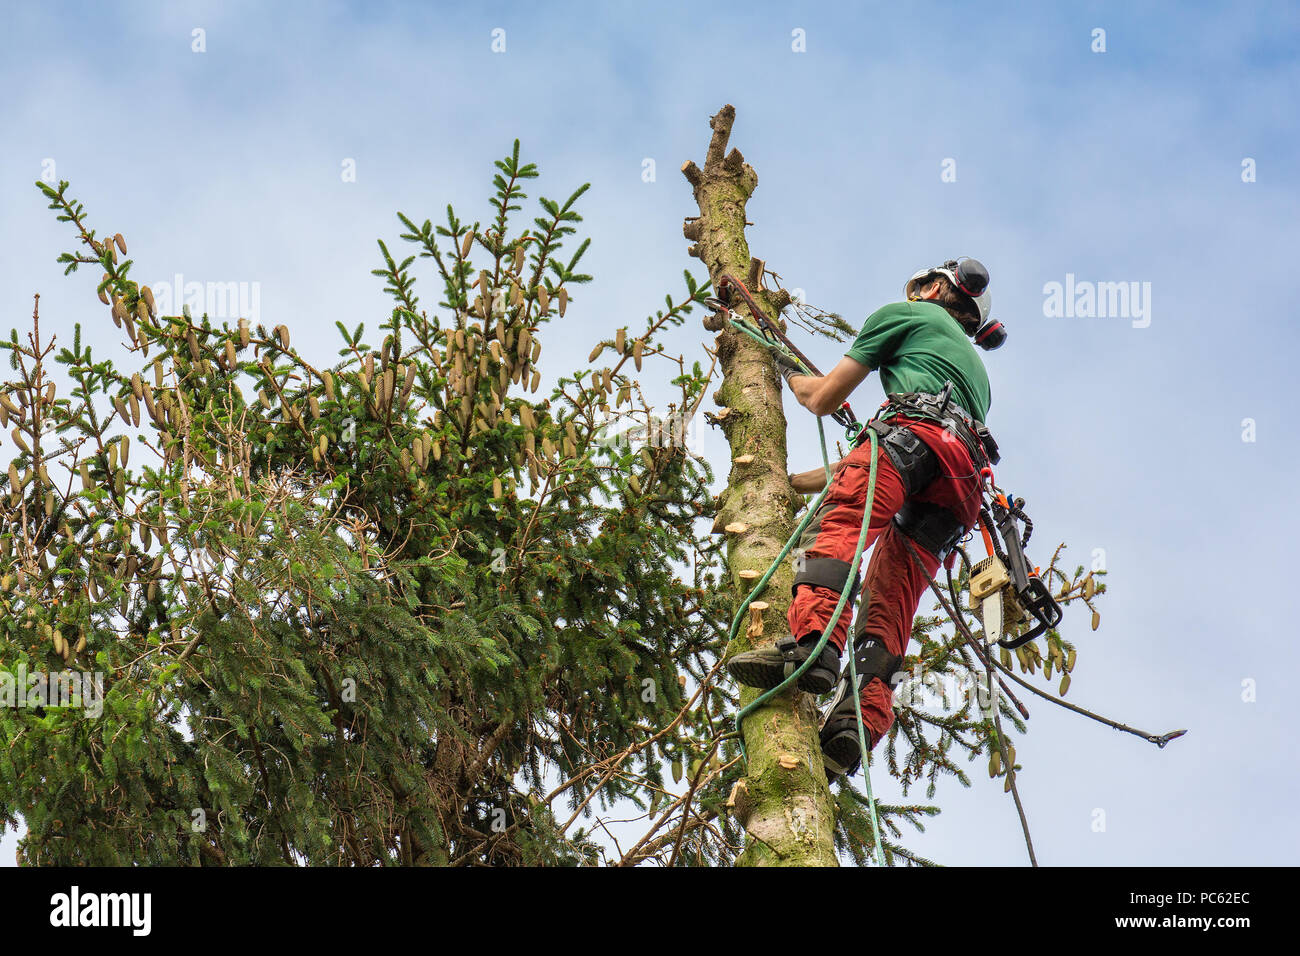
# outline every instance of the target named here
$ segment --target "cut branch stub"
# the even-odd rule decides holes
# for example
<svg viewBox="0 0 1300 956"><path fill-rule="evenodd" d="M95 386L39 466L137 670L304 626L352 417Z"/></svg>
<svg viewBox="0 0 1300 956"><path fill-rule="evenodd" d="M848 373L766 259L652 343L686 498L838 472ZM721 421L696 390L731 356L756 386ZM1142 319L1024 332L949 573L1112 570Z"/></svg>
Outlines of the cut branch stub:
<svg viewBox="0 0 1300 956"><path fill-rule="evenodd" d="M731 811L733 817L742 827L746 827L752 808L752 803L745 780L741 779L736 782L728 796L726 804L727 809Z"/></svg>

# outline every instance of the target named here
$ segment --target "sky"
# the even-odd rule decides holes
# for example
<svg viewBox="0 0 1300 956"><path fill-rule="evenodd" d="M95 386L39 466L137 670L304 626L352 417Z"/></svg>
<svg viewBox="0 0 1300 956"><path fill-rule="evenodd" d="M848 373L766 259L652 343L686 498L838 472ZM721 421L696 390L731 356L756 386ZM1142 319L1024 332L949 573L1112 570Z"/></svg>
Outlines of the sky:
<svg viewBox="0 0 1300 956"><path fill-rule="evenodd" d="M584 366L591 344L683 293L682 270L704 275L681 235L682 218L698 212L679 165L704 158L711 115L728 102L738 111L731 142L759 174L748 208L750 249L812 303L858 324L879 306L900 299L907 276L950 257L975 255L991 270L993 307L1011 338L986 358L994 397L988 421L1004 453L997 481L1028 501L1036 563L1065 541L1069 566L1104 561L1108 574L1099 630L1071 611L1062 632L1080 647L1069 700L1134 726L1190 732L1163 750L1039 701L1018 751L1020 787L1040 864L1085 866L1295 864L1300 856L1294 733L1285 702L1298 672L1288 559L1299 525L1292 487L1300 457L1292 401L1298 344L1289 283L1300 238L1299 10L1286 4L970 3L84 3L12 4L0 47L0 327L26 327L39 292L43 326L69 336L76 321L100 353L122 357L89 273L64 278L54 258L73 244L32 183L43 175L69 180L100 231L124 233L142 282L239 283L268 326L286 322L308 358L326 360L336 346L335 319L374 326L386 315L376 239L401 247L396 212L439 221L450 202L464 220L488 219L493 163L521 139L523 159L540 166L526 205L592 184L580 202L591 285L577 291L562 328L543 330L543 365L553 375ZM976 762L971 789L946 779L934 798L944 812L908 845L948 865L1023 865L1027 860L1014 805ZM1119 316L1094 305L1055 310L1051 284L1122 283L1137 294ZM817 465L816 431L787 396L792 471ZM707 362L698 313L669 339L672 350ZM725 481L727 448L719 435L704 434L699 445ZM830 368L844 349L822 339L800 340L812 359ZM883 399L874 375L853 396L860 411ZM878 769L872 780L882 800L898 798L896 783ZM422 295L431 308L440 291L426 270ZM0 861L13 861L13 833L0 842Z"/></svg>

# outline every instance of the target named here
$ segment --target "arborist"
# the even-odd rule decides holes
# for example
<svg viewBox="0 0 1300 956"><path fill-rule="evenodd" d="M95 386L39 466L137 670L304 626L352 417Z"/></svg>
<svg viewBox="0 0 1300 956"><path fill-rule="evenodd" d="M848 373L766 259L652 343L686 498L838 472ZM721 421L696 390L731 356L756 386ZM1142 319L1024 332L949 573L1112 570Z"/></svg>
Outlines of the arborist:
<svg viewBox="0 0 1300 956"><path fill-rule="evenodd" d="M820 739L828 772L852 775L862 760L854 708L859 706L870 749L875 747L893 723L892 697L926 578L909 554L905 539L911 539L931 577L978 520L981 501L981 472L999 459L996 445L984 424L991 403L988 376L974 345L987 350L1000 346L1007 336L1003 325L990 317L989 273L978 260L967 258L917 272L905 285L906 301L886 305L869 316L845 357L825 376L804 374L785 351L774 352L796 401L818 416L835 413L873 370L878 372L888 400L866 426L878 435L876 487L865 547L874 546L863 581L853 580L849 594L850 608L861 590L862 600L854 629L854 655L861 693L858 699L840 672L847 641L849 615L843 612L817 660L799 677L799 688L817 695L838 691L824 713ZM742 653L728 661L728 670L739 682L758 688L774 688L806 661L829 623L847 581L861 532L871 463L870 442L861 441L834 467L831 488L799 540L788 633L773 645ZM817 493L826 486L825 468L790 476L797 493Z"/></svg>

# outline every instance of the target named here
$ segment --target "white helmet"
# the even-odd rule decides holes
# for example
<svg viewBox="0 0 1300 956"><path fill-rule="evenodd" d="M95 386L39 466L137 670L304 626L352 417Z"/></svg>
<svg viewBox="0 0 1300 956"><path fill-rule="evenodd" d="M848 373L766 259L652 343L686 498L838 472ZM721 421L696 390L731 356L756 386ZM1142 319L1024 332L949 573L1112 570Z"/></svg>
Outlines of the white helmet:
<svg viewBox="0 0 1300 956"><path fill-rule="evenodd" d="M916 292L926 279L936 274L946 276L958 290L966 294L974 303L978 311L979 323L982 327L988 320L991 309L991 296L988 290L990 279L988 271L979 261L972 258L964 258L960 260L949 260L941 266L919 271L909 279L905 286L905 295L910 300L917 298Z"/></svg>

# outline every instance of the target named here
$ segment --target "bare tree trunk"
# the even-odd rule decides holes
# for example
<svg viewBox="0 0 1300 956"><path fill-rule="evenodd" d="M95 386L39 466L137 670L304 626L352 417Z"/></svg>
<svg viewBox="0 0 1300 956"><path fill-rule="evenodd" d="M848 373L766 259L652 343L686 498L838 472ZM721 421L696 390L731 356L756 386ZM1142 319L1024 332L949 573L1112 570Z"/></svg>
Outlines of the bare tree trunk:
<svg viewBox="0 0 1300 956"><path fill-rule="evenodd" d="M721 417L733 459L728 485L721 498L715 533L730 525L726 562L737 588L737 607L756 581L742 578L742 572L764 572L794 530L794 514L800 501L787 478L786 424L775 363L766 349L728 326L721 328L717 343L724 379L714 399L728 411ZM812 697L794 690L773 700L747 718L744 727L749 773L732 794L733 811L751 837L737 865L837 865L833 844L833 802L826 782L818 736L818 714ZM715 286L725 272L744 280L768 314L774 316L791 301L786 293L762 290L762 263L752 260L744 234L746 202L757 186L757 175L735 148L725 154L736 110L727 104L709 121L713 132L703 170L689 160L681 170L693 187L700 215L685 222L684 235L694 243L689 252L704 262ZM726 652L729 657L771 640L784 631L794 572L788 560L775 573L761 599L768 605L759 624L742 629ZM744 688L741 703L753 701L758 692ZM706 328L718 332L718 326L706 319Z"/></svg>

